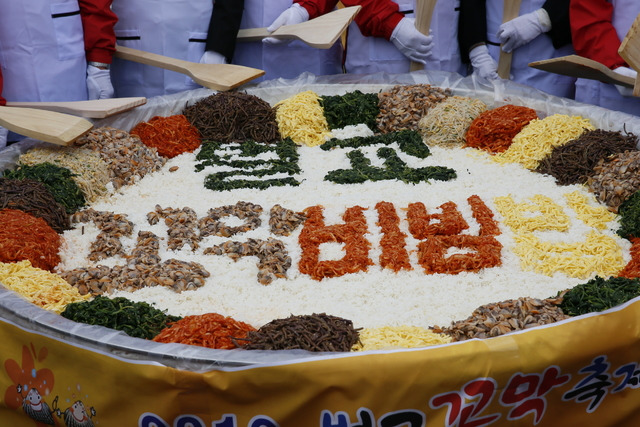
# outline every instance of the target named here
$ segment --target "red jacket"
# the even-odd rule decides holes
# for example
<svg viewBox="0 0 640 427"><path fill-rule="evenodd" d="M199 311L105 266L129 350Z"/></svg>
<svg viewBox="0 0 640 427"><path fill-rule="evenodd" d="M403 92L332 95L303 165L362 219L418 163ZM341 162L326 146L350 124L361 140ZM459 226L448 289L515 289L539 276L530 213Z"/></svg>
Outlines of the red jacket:
<svg viewBox="0 0 640 427"><path fill-rule="evenodd" d="M93 61L105 63L111 63L116 41L114 27L118 17L111 10L112 0L79 0L80 9L82 22L84 30L84 37L86 57L87 61Z"/></svg>
<svg viewBox="0 0 640 427"><path fill-rule="evenodd" d="M578 55L597 61L612 69L622 66L628 66L618 53L621 42L612 23L613 6L607 0L571 0L570 7L570 22L574 49Z"/></svg>
<svg viewBox="0 0 640 427"><path fill-rule="evenodd" d="M341 0L342 4L347 7L360 5L362 8L354 19L363 35L366 36L383 37L389 40L393 31L404 15L399 12L398 4L390 0ZM304 7L309 13L310 20L334 9L339 0L296 0L294 1Z"/></svg>

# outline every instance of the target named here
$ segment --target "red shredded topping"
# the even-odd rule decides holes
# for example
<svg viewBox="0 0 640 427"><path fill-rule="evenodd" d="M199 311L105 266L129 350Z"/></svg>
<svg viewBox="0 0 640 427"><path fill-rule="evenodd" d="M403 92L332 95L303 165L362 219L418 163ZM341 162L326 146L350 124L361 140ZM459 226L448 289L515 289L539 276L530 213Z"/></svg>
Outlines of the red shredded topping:
<svg viewBox="0 0 640 427"><path fill-rule="evenodd" d="M452 202L447 202L438 207L442 213L438 214L428 214L425 206L422 202L410 203L408 207L407 218L409 225L409 231L415 238L421 240L433 235L451 235L458 234L469 227L467 223L457 209L457 205ZM433 220L440 221L435 223Z"/></svg>
<svg viewBox="0 0 640 427"><path fill-rule="evenodd" d="M419 262L427 274L441 273L446 274L457 274L463 272L477 272L483 269L501 265L501 252L502 246L494 237L489 236L453 235L451 236L433 236L418 245L418 252ZM447 255L447 250L452 247L463 249L469 249L475 251L470 253Z"/></svg>
<svg viewBox="0 0 640 427"><path fill-rule="evenodd" d="M233 349L237 347L233 339L244 340L247 336L248 332L257 330L249 324L215 313L206 313L208 314L187 316L180 320L172 323L153 338L153 341L164 343L179 343L199 346L217 349Z"/></svg>
<svg viewBox="0 0 640 427"><path fill-rule="evenodd" d="M466 138L467 146L480 149L485 150L491 153L499 153L507 150L511 144L515 136L531 121L538 118L537 114L533 109L526 107L511 105L504 106L482 112L479 116L474 119L466 133Z"/></svg>
<svg viewBox="0 0 640 427"><path fill-rule="evenodd" d="M8 263L29 260L34 267L53 272L54 267L61 261L58 253L61 243L61 238L48 224L45 220L19 210L9 209L2 209L0 213L0 262Z"/></svg>
<svg viewBox="0 0 640 427"><path fill-rule="evenodd" d="M486 205L478 195L472 195L467 200L472 210L472 215L480 226L479 236L487 236L500 235L501 233L497 222L493 218L493 212Z"/></svg>
<svg viewBox="0 0 640 427"><path fill-rule="evenodd" d="M640 238L635 237L630 239L632 245L630 249L631 260L629 262L619 273L619 277L630 278L640 278Z"/></svg>
<svg viewBox="0 0 640 427"><path fill-rule="evenodd" d="M403 269L410 270L412 269L409 259L409 256L405 248L405 239L407 235L401 231L399 227L400 219L393 204L389 202L378 202L375 207L378 212L378 220L377 225L381 227L383 235L380 242L382 252L379 259L381 266L397 272Z"/></svg>
<svg viewBox="0 0 640 427"><path fill-rule="evenodd" d="M343 215L344 224L325 226L322 212L323 206L315 206L307 208L304 212L308 216L299 237L299 243L302 253L299 265L299 271L310 276L317 281L326 277L330 278L367 270L368 266L373 264L368 254L371 245L364 236L367 232L366 219L363 214L364 208L357 206L348 208ZM319 261L320 249L320 244L329 242L344 243L345 256L339 260Z"/></svg>
<svg viewBox="0 0 640 427"><path fill-rule="evenodd" d="M201 139L199 131L190 123L184 115L175 115L167 117L154 116L147 122L142 122L136 125L129 133L133 135L137 135L146 146L155 147L160 155L164 157L171 158L186 152L192 152L199 147L201 143Z"/></svg>
<svg viewBox="0 0 640 427"><path fill-rule="evenodd" d="M502 245L492 236L501 234L498 225L493 219L493 213L477 195L472 195L467 200L472 210L473 216L480 226L479 236L459 234L469 226L453 202L448 202L440 206L441 214L428 214L423 203L414 203L409 205L407 216L409 223L409 230L415 238L423 240L418 246L418 261L427 274L457 274L465 271L476 272L482 269L501 265L501 253ZM456 248L470 251L465 253L454 254L447 256L448 248ZM440 222L432 223L432 219Z"/></svg>

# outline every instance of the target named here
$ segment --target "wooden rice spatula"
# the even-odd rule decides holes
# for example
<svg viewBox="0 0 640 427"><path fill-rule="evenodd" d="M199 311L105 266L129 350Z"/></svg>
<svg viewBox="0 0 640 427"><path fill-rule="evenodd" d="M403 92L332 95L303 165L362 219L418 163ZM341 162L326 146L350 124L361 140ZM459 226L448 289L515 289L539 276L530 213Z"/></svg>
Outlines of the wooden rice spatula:
<svg viewBox="0 0 640 427"><path fill-rule="evenodd" d="M416 30L425 35L429 35L430 26L434 10L437 0L416 0L415 23ZM412 61L410 65L410 71L416 71L424 68L424 64Z"/></svg>
<svg viewBox="0 0 640 427"><path fill-rule="evenodd" d="M513 52L509 53L500 50L497 72L500 77L504 79L509 79ZM504 0L503 13L503 18L502 23L505 23L518 17L521 3L521 0Z"/></svg>
<svg viewBox="0 0 640 427"><path fill-rule="evenodd" d="M620 85L628 87L634 87L634 79L630 77L624 76L616 73L603 64L591 59L576 55L568 55L529 63L530 67L557 74L580 78L595 80L610 84Z"/></svg>
<svg viewBox="0 0 640 427"><path fill-rule="evenodd" d="M633 96L640 97L640 13L636 18L621 44L618 51L619 55L635 70L639 72L634 82Z"/></svg>
<svg viewBox="0 0 640 427"><path fill-rule="evenodd" d="M105 118L121 112L128 111L147 102L146 97L128 97L124 98L116 98L95 100L60 102L7 102L7 106L13 107L30 108L40 109L65 113L88 118Z"/></svg>
<svg viewBox="0 0 640 427"><path fill-rule="evenodd" d="M249 81L264 75L265 71L245 66L226 64L203 64L191 62L156 54L122 46L116 46L115 56L124 59L173 71L190 76L195 82L203 86L214 90L225 91L235 88Z"/></svg>
<svg viewBox="0 0 640 427"><path fill-rule="evenodd" d="M16 133L43 141L65 146L69 145L78 138L88 132L94 125L88 120L76 116L45 110L29 108L0 106L0 125Z"/></svg>
<svg viewBox="0 0 640 427"><path fill-rule="evenodd" d="M280 27L276 31L269 33L266 28L244 29L240 29L237 36L237 41L242 42L260 41L264 38L271 37L286 40L292 40L297 39L315 48L326 49L330 48L344 32L355 16L360 10L362 6L354 6L341 8L321 16L299 24L287 25Z"/></svg>

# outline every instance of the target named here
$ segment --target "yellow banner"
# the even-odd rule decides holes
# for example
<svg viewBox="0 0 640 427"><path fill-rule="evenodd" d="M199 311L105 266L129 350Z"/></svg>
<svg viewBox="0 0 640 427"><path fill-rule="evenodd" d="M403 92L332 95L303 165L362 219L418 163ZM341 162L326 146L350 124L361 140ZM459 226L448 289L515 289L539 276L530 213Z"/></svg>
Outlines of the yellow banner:
<svg viewBox="0 0 640 427"><path fill-rule="evenodd" d="M637 426L640 414L640 299L615 310L583 317L532 330L484 340L474 340L418 350L383 351L308 359L298 362L209 371L202 373L180 370L153 363L128 360L42 335L0 320L0 386L3 398L0 404L0 426L31 426L250 427L409 427L435 426L468 427L491 426Z"/></svg>

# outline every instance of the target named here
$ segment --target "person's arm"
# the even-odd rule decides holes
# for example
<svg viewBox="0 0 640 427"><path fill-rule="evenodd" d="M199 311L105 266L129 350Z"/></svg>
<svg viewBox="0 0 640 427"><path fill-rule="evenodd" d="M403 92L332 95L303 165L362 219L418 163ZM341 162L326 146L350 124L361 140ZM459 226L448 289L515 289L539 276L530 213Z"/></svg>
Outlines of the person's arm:
<svg viewBox="0 0 640 427"><path fill-rule="evenodd" d="M398 4L390 0L342 0L343 5L348 7L353 6L360 5L362 8L354 19L363 35L365 36L382 37L389 41L394 30L400 21L404 18L403 14L399 12Z"/></svg>
<svg viewBox="0 0 640 427"><path fill-rule="evenodd" d="M305 8L309 15L309 19L313 19L330 12L334 10L339 0L296 0L293 2Z"/></svg>
<svg viewBox="0 0 640 427"><path fill-rule="evenodd" d="M116 39L115 37L114 26L117 21L117 16L112 12L111 8L112 0L79 0L82 22L84 30L84 37L86 56L87 61L110 64L115 50Z"/></svg>
<svg viewBox="0 0 640 427"><path fill-rule="evenodd" d="M117 21L117 16L111 10L112 0L79 0L80 11L81 15L87 64L87 77L86 81L88 94L88 99L105 99L114 97L114 89L111 81L109 68L115 51L116 41L114 27Z"/></svg>
<svg viewBox="0 0 640 427"><path fill-rule="evenodd" d="M462 62L467 64L470 63L469 53L473 48L486 43L487 26L486 21L486 4L485 0L460 0L460 7L458 29L458 40Z"/></svg>
<svg viewBox="0 0 640 427"><path fill-rule="evenodd" d="M627 65L617 52L621 42L612 23L613 5L605 0L570 0L570 22L573 45L575 50L578 55L597 61L612 69Z"/></svg>
<svg viewBox="0 0 640 427"><path fill-rule="evenodd" d="M569 16L569 10L570 0L546 0L542 7L547 13L551 22L551 29L546 33L551 39L553 46L557 49L571 43L571 32Z"/></svg>
<svg viewBox="0 0 640 427"><path fill-rule="evenodd" d="M237 36L242 18L244 7L244 0L216 0L213 9L210 21L205 49L208 52L215 52L225 57L228 64L231 63L235 49Z"/></svg>

